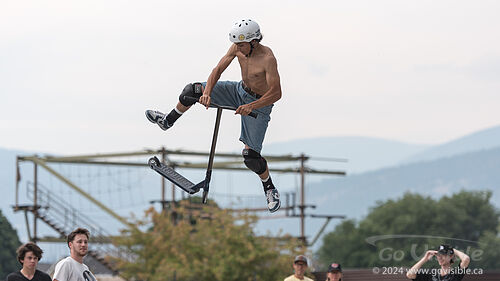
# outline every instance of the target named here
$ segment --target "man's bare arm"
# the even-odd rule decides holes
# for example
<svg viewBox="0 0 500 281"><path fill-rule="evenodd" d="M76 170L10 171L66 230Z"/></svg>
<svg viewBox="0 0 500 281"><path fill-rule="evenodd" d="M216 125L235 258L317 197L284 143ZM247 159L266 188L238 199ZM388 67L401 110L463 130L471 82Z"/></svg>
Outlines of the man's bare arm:
<svg viewBox="0 0 500 281"><path fill-rule="evenodd" d="M204 105L208 108L210 104L210 97L212 89L220 78L221 75L224 71L230 64L235 57L237 49L236 50L236 45L232 44L227 53L224 55L208 77L206 85L203 90L203 95L200 97L199 102Z"/></svg>
<svg viewBox="0 0 500 281"><path fill-rule="evenodd" d="M438 251L430 250L426 252L426 253L421 259L420 261L419 261L411 268L408 271L406 275L408 279L415 279L417 275L418 270L429 260L438 253L436 252Z"/></svg>
<svg viewBox="0 0 500 281"><path fill-rule="evenodd" d="M470 262L470 257L466 254L456 249L452 249L454 250L454 254L461 260L460 267L461 268L467 268Z"/></svg>
<svg viewBox="0 0 500 281"><path fill-rule="evenodd" d="M232 44L227 53L224 55L216 66L212 71L207 80L207 83L205 87L204 92L203 94L210 95L211 92L213 88L216 83L220 78L221 75L230 64L235 57L237 52L236 45Z"/></svg>

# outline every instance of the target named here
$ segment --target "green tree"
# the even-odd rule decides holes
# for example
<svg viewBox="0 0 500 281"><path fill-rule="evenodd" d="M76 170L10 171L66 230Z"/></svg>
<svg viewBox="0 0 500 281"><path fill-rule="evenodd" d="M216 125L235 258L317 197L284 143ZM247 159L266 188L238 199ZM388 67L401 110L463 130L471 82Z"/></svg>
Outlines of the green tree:
<svg viewBox="0 0 500 281"><path fill-rule="evenodd" d="M204 206L202 210L194 211L186 206L176 208L176 221L171 214L159 213L152 209L146 211L146 219L137 222L142 228L149 227L148 231L130 230L124 231L123 236L115 241L118 246L127 248L132 254L133 258L128 260L121 260L117 262L125 277L134 277L140 280L173 280L174 272L177 280L212 280L216 281L237 280L276 280L283 279L289 273L291 262L298 249L299 241L289 236L259 237L252 231L257 219L253 216L231 213L213 206Z"/></svg>
<svg viewBox="0 0 500 281"><path fill-rule="evenodd" d="M323 239L323 245L317 252L319 259L324 264L328 264L334 261L342 262L342 264L369 264L367 259L370 255L370 249L363 244L358 242L363 239L354 219L344 221L336 227L334 232L331 232L325 235Z"/></svg>
<svg viewBox="0 0 500 281"><path fill-rule="evenodd" d="M19 269L20 265L17 260L16 250L21 244L17 235L17 232L14 230L9 222L0 209L0 275L1 281L8 274Z"/></svg>
<svg viewBox="0 0 500 281"><path fill-rule="evenodd" d="M435 220L436 226L446 225L446 228L440 228L441 233L468 240L477 241L487 231L497 233L497 227L499 223L499 213L490 202L492 192L483 192L479 191L469 192L462 191L450 197L442 197L437 203L437 210Z"/></svg>
<svg viewBox="0 0 500 281"><path fill-rule="evenodd" d="M473 256L472 259L478 259L481 268L486 269L500 269L500 237L495 233L489 231L482 235L479 241L480 243L480 248L481 252L479 252L477 257ZM500 225L498 229L500 233Z"/></svg>
<svg viewBox="0 0 500 281"><path fill-rule="evenodd" d="M388 200L384 202L378 202L366 217L357 224L352 221L345 222L337 226L334 231L324 236L322 246L317 253L320 263L327 264L334 260L353 267L392 266L412 266L428 249L435 249L440 243L447 243L461 250L476 250L480 248L478 242L483 236L492 245L496 245L496 237L500 214L490 202L492 193L477 191L471 192L462 191L449 197L445 196L438 200L416 194L408 193L398 200ZM500 251L498 247L487 252L494 257ZM485 259L474 261L476 266L480 266ZM432 266L431 262L426 266Z"/></svg>

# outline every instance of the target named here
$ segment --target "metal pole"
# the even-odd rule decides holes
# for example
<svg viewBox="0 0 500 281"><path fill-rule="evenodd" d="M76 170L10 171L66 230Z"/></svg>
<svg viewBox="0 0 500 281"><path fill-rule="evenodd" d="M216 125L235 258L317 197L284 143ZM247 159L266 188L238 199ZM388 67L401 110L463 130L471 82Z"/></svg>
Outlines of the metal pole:
<svg viewBox="0 0 500 281"><path fill-rule="evenodd" d="M291 194L287 193L285 194L286 200L286 215L288 218L289 214L289 206L290 208L289 203L289 195Z"/></svg>
<svg viewBox="0 0 500 281"><path fill-rule="evenodd" d="M99 161L90 160L88 161L63 161L58 159L50 158L39 158L46 163L68 163L88 165L110 165L123 166L146 167L150 165L145 163L129 162L121 162ZM241 164L241 159L237 161L233 161L219 162L213 164L213 168L217 169L239 171L248 171L247 167L231 166L232 165L237 165ZM201 169L205 169L207 165L206 162L200 163L170 162L170 165L174 165L178 168ZM340 175L345 175L346 173L342 171L316 170L314 169L308 169L306 173L311 174ZM300 173L300 169L296 168L269 168L269 172L292 173ZM19 161L32 161L33 157L21 157ZM170 154L168 150L166 150L166 155ZM215 155L219 157L219 154ZM285 160L288 161L293 161L291 160ZM266 158L267 161L267 155Z"/></svg>
<svg viewBox="0 0 500 281"><path fill-rule="evenodd" d="M161 191L162 205L162 211L165 211L166 206L165 201L165 178L163 177L161 177L161 185L162 193ZM162 163L165 164L165 149L163 146L161 150L162 158Z"/></svg>
<svg viewBox="0 0 500 281"><path fill-rule="evenodd" d="M26 226L27 230L28 238L29 241L33 241L32 238L30 231L28 216L27 214L28 210L26 209L24 209L24 214Z"/></svg>
<svg viewBox="0 0 500 281"><path fill-rule="evenodd" d="M318 239L323 232L326 227L332 218L333 217L327 217L325 222L309 246L315 245L314 244Z"/></svg>
<svg viewBox="0 0 500 281"><path fill-rule="evenodd" d="M217 108L216 120L214 130L211 147L208 163L204 186L203 187L204 191L203 189L202 203L205 204L207 203L207 197L209 189L209 185L211 178L212 170L213 166L213 162L215 154L217 138L220 125L221 117L223 109L221 108Z"/></svg>
<svg viewBox="0 0 500 281"><path fill-rule="evenodd" d="M20 177L19 164L19 158L17 155L16 160L16 185L15 183L16 188L15 201L15 205L16 209L18 208L19 204L19 183L21 179Z"/></svg>
<svg viewBox="0 0 500 281"><path fill-rule="evenodd" d="M301 238L303 242L303 245L306 245L305 230L305 201L305 169L304 165L305 159L305 155L301 153L301 159L300 157L301 164L300 168L301 182L301 201L300 210L301 230Z"/></svg>
<svg viewBox="0 0 500 281"><path fill-rule="evenodd" d="M38 210L37 205L37 194L38 196L37 187L38 178L37 171L38 171L36 162L34 162L34 197L33 202L34 200L34 204L33 208L34 208L33 212L34 216L33 221L33 242L36 243L38 239L37 234L37 214Z"/></svg>
<svg viewBox="0 0 500 281"><path fill-rule="evenodd" d="M222 109L220 108L217 109L216 121L214 129L214 132L212 140L211 148L209 156L208 166L207 170L207 174L208 176L208 171L210 171L210 174L213 167L213 161L215 154L216 145L218 133L219 130L221 117L222 113Z"/></svg>
<svg viewBox="0 0 500 281"><path fill-rule="evenodd" d="M175 196L176 198L175 194L176 196L175 189L175 184L173 183L171 183L172 193L172 206L176 207L175 206ZM173 168L175 171L175 166Z"/></svg>
<svg viewBox="0 0 500 281"><path fill-rule="evenodd" d="M175 206L175 202L176 192L175 193L176 188L174 183L172 181L171 185L172 193L172 208L176 207ZM175 170L175 166L171 167Z"/></svg>

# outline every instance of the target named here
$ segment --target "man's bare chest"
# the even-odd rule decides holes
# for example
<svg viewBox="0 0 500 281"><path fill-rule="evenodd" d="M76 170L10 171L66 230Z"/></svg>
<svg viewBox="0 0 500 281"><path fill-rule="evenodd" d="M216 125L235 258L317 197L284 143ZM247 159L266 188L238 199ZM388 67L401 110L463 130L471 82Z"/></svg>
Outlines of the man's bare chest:
<svg viewBox="0 0 500 281"><path fill-rule="evenodd" d="M241 70L241 72L243 76L243 78L252 79L252 80L265 78L266 70L265 72L264 62L260 60L252 59L239 59Z"/></svg>

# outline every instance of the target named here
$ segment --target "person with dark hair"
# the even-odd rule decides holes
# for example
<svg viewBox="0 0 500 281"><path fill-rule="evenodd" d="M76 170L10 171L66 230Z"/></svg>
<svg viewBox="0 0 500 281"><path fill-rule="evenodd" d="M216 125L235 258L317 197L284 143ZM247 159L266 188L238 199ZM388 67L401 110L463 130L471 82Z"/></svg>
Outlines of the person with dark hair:
<svg viewBox="0 0 500 281"><path fill-rule="evenodd" d="M60 261L56 264L54 276L53 277L54 281L96 281L95 276L90 271L87 265L82 262L88 251L88 241L90 237L90 233L87 229L81 228L77 228L67 236L67 243L70 250L70 256Z"/></svg>
<svg viewBox="0 0 500 281"><path fill-rule="evenodd" d="M327 272L327 281L341 281L342 275L343 277L341 265L337 263L333 263L329 265Z"/></svg>
<svg viewBox="0 0 500 281"><path fill-rule="evenodd" d="M469 256L464 253L445 244L443 244L436 250L429 250L420 261L415 264L406 274L407 278L420 281L461 281L465 275L465 272L470 262ZM439 270L432 272L422 272L421 267L429 260L435 255L441 268ZM461 261L458 268L452 268L455 256L459 258Z"/></svg>
<svg viewBox="0 0 500 281"><path fill-rule="evenodd" d="M23 268L19 271L14 272L8 275L6 279L8 281L51 281L51 279L49 275L37 269L36 269L39 261L42 257L43 251L35 243L29 242L22 245L17 249L17 258Z"/></svg>
<svg viewBox="0 0 500 281"><path fill-rule="evenodd" d="M262 182L268 208L271 213L276 212L280 207L280 201L279 194L271 179L266 159L261 156L262 146L274 103L280 99L282 94L276 58L270 48L261 44L262 36L259 25L251 19L245 19L235 22L229 33L229 39L232 43L229 49L212 71L205 83L190 83L186 85L179 97L179 101L174 109L168 114L153 110L146 110L146 116L149 121L158 125L163 131L171 128L179 117L191 107L197 101L208 108L211 102L223 106L229 106L237 108L236 113L241 115L241 132L239 140L245 145L242 153L246 167L258 175ZM241 69L242 81L219 81L222 74L236 57ZM253 111L258 114L256 119L247 115Z"/></svg>
<svg viewBox="0 0 500 281"><path fill-rule="evenodd" d="M294 273L294 274L284 279L284 281L314 281L306 276L305 275L306 271L308 267L308 261L307 257L303 255L300 255L295 257L293 265Z"/></svg>

